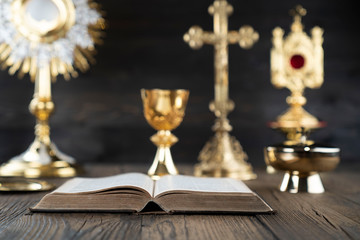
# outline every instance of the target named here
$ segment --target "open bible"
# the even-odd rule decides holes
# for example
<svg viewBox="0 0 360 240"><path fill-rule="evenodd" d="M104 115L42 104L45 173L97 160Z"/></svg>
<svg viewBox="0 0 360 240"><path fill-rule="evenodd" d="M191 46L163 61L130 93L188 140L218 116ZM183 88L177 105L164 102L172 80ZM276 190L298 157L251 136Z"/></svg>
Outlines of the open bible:
<svg viewBox="0 0 360 240"><path fill-rule="evenodd" d="M41 200L31 211L36 212L142 212L145 208L148 212L148 206L155 206L167 213L185 212L190 213L264 213L271 212L274 210L255 193L250 190L244 183L238 180L227 178L202 178L180 175L169 175L162 177L158 180L152 180L149 176L139 173L127 173L108 177L96 178L75 178L66 182L56 190L44 196Z"/></svg>

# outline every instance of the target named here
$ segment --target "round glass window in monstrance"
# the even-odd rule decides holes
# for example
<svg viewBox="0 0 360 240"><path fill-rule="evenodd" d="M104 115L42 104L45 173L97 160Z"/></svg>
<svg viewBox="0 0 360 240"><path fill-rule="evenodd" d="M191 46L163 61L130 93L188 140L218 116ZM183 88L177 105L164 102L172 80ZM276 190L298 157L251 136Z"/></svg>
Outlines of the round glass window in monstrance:
<svg viewBox="0 0 360 240"><path fill-rule="evenodd" d="M104 20L101 15L98 4L89 0L0 0L0 60L5 67L9 67L9 74L17 73L21 77L28 73L35 84L34 95L29 107L30 111L36 118L37 122L35 128L35 140L25 152L0 166L0 176L17 176L34 178L41 177L69 177L77 175L81 170L73 158L59 151L50 138L50 129L48 121L54 110L54 105L51 95L51 82L56 80L57 75L62 74L66 80L77 76L76 68L83 72L89 68L89 64L93 62L94 44L101 43L102 30L104 29Z"/></svg>

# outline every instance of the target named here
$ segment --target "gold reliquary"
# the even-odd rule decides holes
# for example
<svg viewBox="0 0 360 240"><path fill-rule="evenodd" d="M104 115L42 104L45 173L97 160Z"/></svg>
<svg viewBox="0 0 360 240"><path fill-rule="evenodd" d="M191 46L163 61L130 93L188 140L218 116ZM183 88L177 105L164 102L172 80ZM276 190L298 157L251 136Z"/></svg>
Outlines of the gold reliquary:
<svg viewBox="0 0 360 240"><path fill-rule="evenodd" d="M301 17L306 15L306 11L302 6L298 6L289 12L295 17L291 27L291 31L284 39L284 30L277 26L273 31L273 47L271 50L271 81L274 86L278 88L289 88L291 95L286 100L290 107L287 111L279 116L276 121L270 123L270 127L281 131L286 134L287 140L281 144L272 145L265 148L265 161L270 168L286 172L280 190L295 193L300 191L304 191L312 193L318 193L325 192L320 178L317 172L329 171L335 168L340 160L339 155L341 149L316 143L308 138L310 133L315 130L324 127L325 123L320 121L314 116L308 112L303 107L307 101L303 94L306 88L320 88L324 80L324 52L322 47L323 39L323 29L316 27L312 28L310 37L303 30L304 27L301 21Z"/></svg>

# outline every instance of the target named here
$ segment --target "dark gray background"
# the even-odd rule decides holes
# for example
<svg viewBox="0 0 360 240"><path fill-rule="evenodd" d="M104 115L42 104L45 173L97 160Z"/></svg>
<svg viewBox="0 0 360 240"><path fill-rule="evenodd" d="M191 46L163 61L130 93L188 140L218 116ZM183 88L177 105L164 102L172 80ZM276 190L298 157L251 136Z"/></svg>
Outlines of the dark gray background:
<svg viewBox="0 0 360 240"><path fill-rule="evenodd" d="M213 97L213 48L208 45L197 51L191 49L182 39L183 34L194 24L200 25L206 30L212 30L212 18L207 12L207 8L213 2L202 0L191 1L167 0L142 1L138 0L105 0L100 2L107 15L108 27L103 45L98 47L97 62L90 71L68 82L59 77L53 88L54 100L58 109L51 119L52 138L61 150L77 158L79 162L151 163L156 149L148 138L156 132L145 122L142 113L142 105L139 92L141 88L188 88L191 92L184 122L174 133L181 140L172 149L175 162L196 163L198 153L207 140L214 134L210 130L215 116L208 109L208 103ZM342 148L342 164L356 162L360 156L360 60L358 10L350 0L338 1L270 1L266 0L250 1L230 1L235 10L229 20L229 30L237 30L241 25L250 24L260 33L260 40L251 50L243 50L237 45L230 46L230 95L237 107L228 117L235 128L232 133L241 143L249 156L249 161L256 166L263 166L263 146L284 140L283 135L266 127L267 122L273 120L287 108L285 100L289 90L277 90L270 84L269 63L269 53L271 46L271 30L279 25L288 32L292 19L288 14L289 9L300 3L309 11L303 20L307 33L315 24L324 28L325 72L324 86L316 90L306 89L307 102L306 109L320 119L327 121L328 126L312 135L315 140ZM34 117L28 113L27 107L32 97L33 86L28 77L20 80L0 71L0 161L4 162L11 157L24 151L33 139Z"/></svg>

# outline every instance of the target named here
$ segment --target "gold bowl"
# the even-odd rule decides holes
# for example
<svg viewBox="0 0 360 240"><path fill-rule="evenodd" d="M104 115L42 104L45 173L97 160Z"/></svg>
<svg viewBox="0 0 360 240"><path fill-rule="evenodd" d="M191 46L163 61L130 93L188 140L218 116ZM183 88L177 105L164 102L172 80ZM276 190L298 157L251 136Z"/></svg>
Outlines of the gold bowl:
<svg viewBox="0 0 360 240"><path fill-rule="evenodd" d="M172 130L179 126L183 119L188 98L189 94L189 90L172 90L152 89L150 90L146 89L142 89L141 92L144 108L144 114L147 121L153 128L159 131L162 130Z"/></svg>
<svg viewBox="0 0 360 240"><path fill-rule="evenodd" d="M324 190L320 177L317 173L334 170L340 161L340 149L335 147L309 142L309 143L293 145L281 144L265 147L265 162L277 170L286 171L285 175L280 187L280 191L287 191L293 193L301 192L318 193L324 192Z"/></svg>

